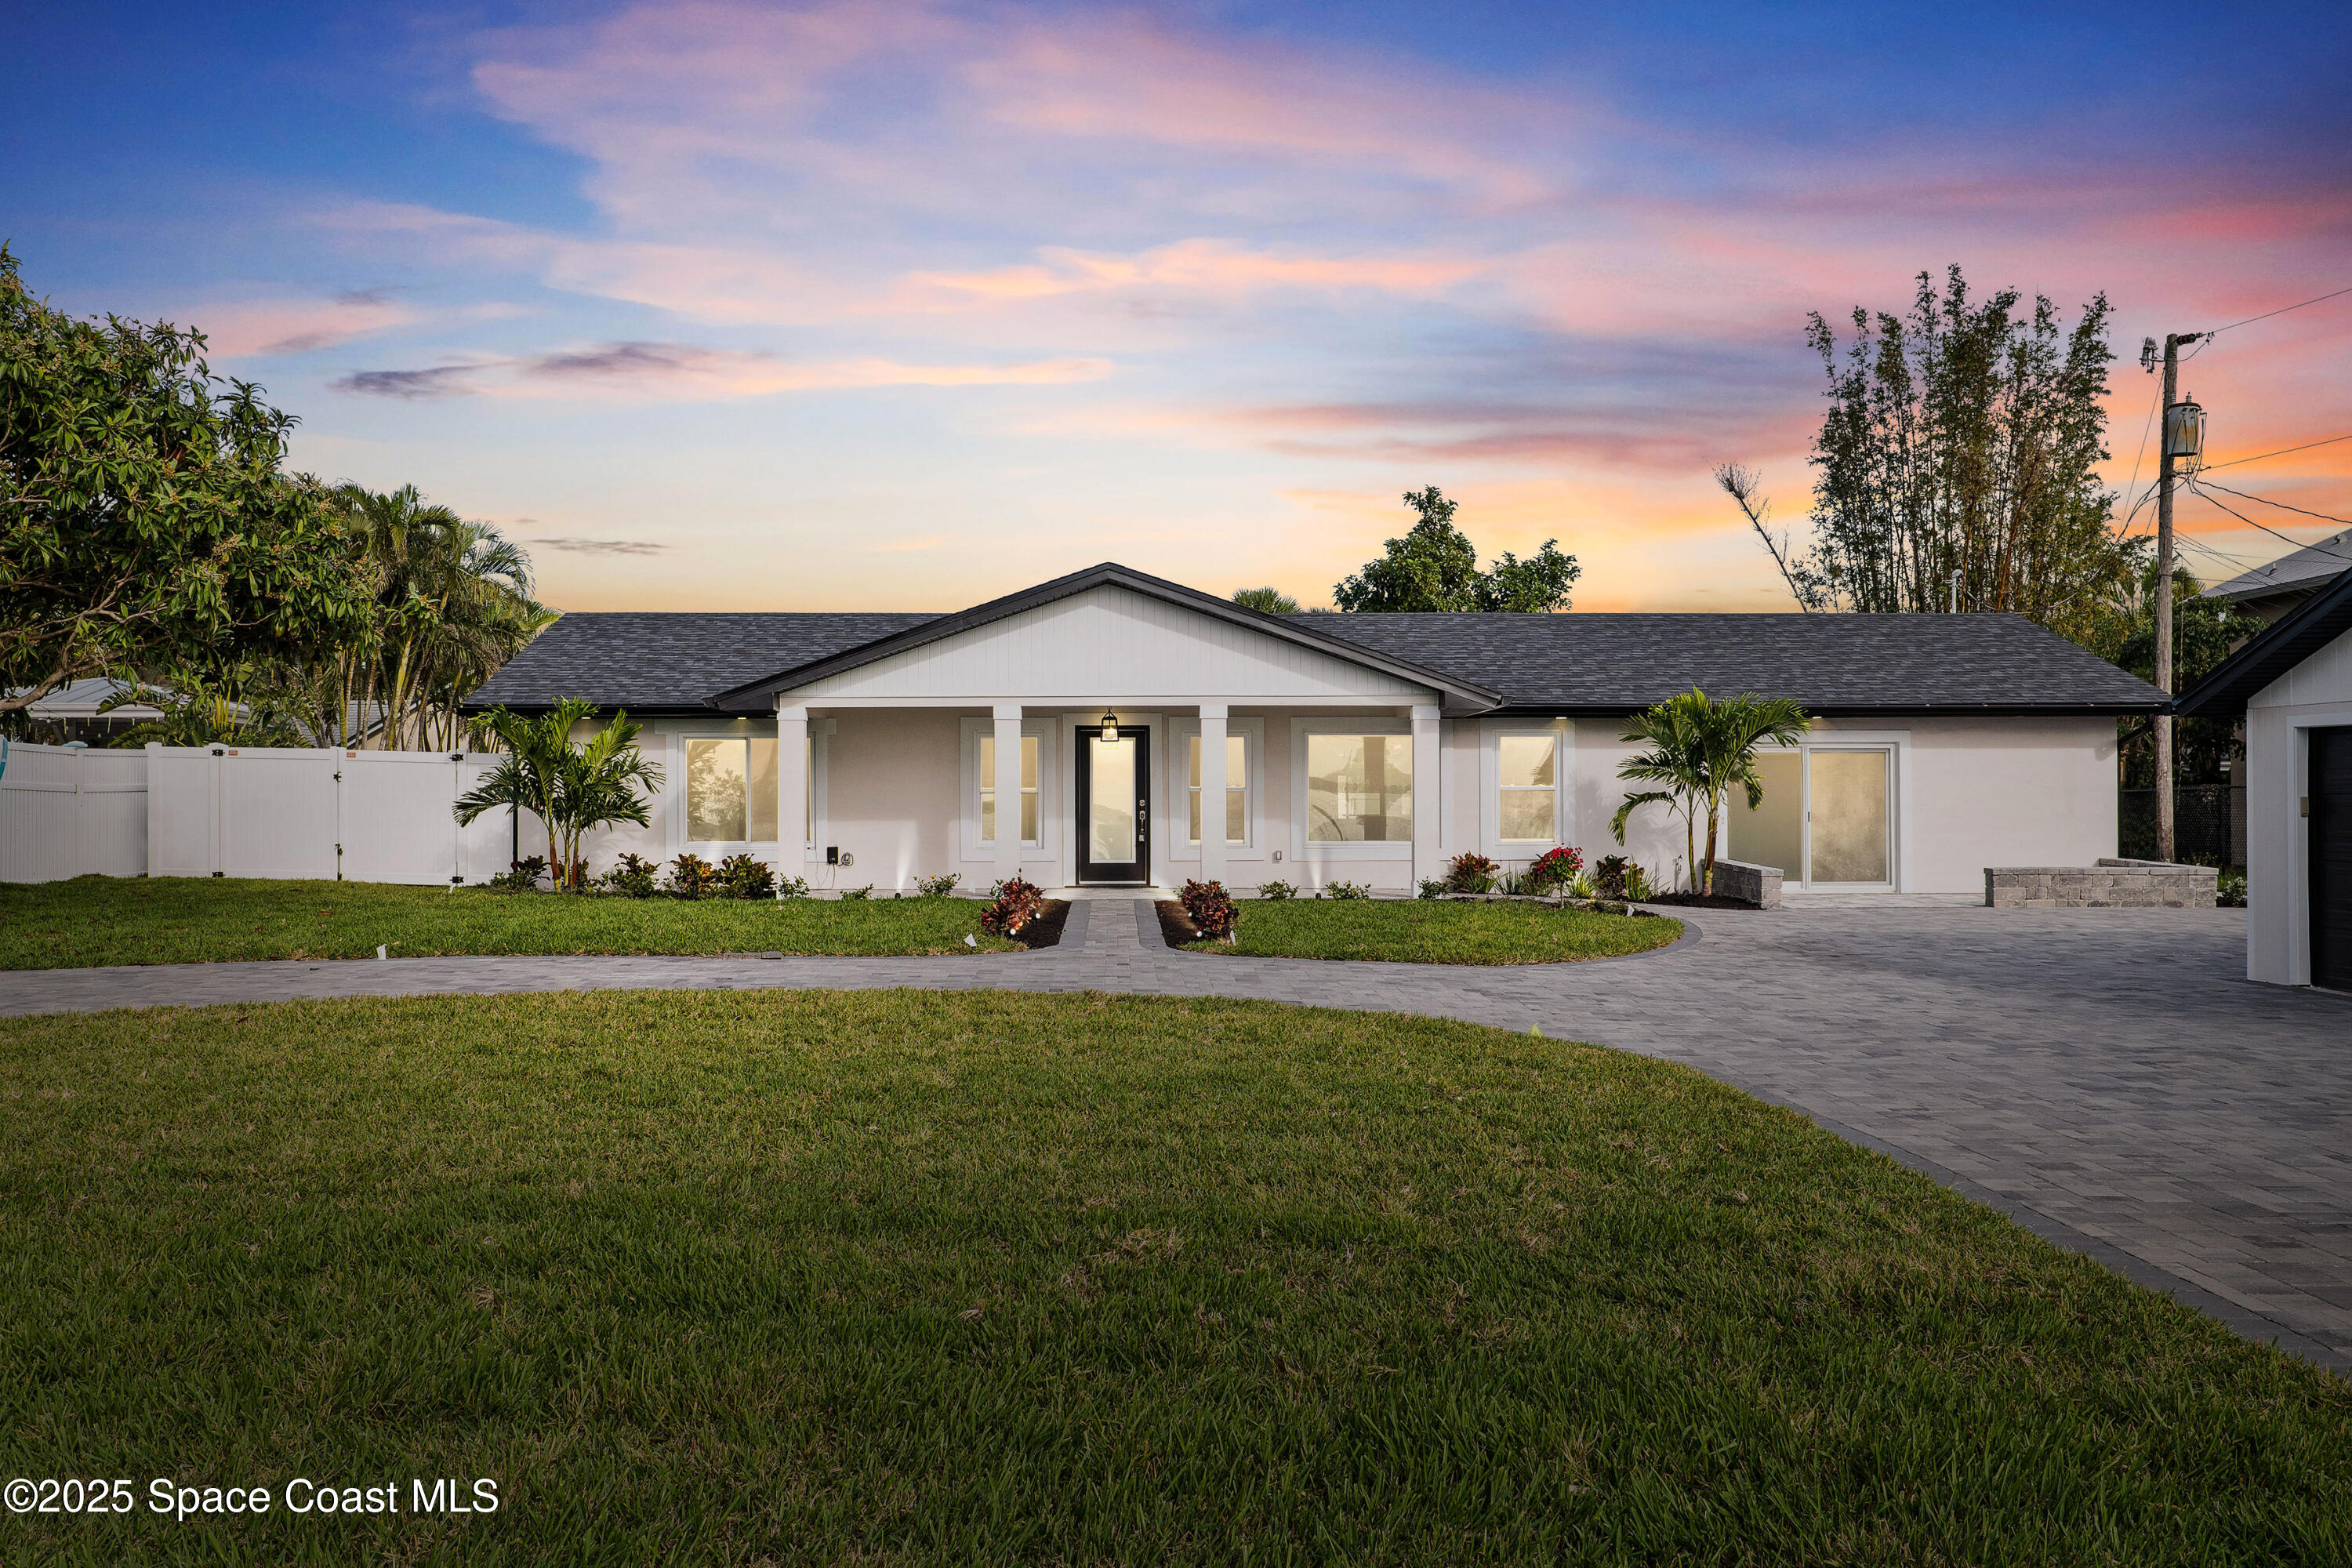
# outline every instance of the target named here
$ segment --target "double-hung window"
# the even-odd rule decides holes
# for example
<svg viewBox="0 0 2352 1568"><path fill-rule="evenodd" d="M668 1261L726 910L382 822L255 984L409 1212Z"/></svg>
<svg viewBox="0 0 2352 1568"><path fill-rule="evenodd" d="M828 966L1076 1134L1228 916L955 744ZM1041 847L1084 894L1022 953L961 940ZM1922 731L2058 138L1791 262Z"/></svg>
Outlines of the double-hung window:
<svg viewBox="0 0 2352 1568"><path fill-rule="evenodd" d="M1019 776L1017 785L1008 777L1000 786L995 737L985 733L979 736L979 837L982 843L995 843L1000 809L1009 814L1017 810L1021 841L1027 845L1039 840L1039 740L1034 736L1023 736L1020 745Z"/></svg>
<svg viewBox="0 0 2352 1568"><path fill-rule="evenodd" d="M687 840L695 843L773 842L778 838L778 741L773 737L726 736L685 739Z"/></svg>
<svg viewBox="0 0 2352 1568"><path fill-rule="evenodd" d="M1226 787L1223 816L1226 843L1245 845L1249 840L1249 772L1246 736L1230 733L1226 740ZM1188 842L1196 845L1202 841L1203 819L1202 780L1202 740L1197 733L1190 737L1188 764Z"/></svg>
<svg viewBox="0 0 2352 1568"><path fill-rule="evenodd" d="M1553 734L1507 733L1496 737L1499 791L1496 834L1504 844L1549 847L1555 842L1559 815L1559 744Z"/></svg>

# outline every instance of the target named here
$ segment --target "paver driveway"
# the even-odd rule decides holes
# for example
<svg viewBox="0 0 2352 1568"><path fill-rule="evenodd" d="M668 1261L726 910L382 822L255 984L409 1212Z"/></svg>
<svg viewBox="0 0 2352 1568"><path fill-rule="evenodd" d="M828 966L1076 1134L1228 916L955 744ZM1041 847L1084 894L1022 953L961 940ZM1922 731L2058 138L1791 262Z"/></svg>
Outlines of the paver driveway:
<svg viewBox="0 0 2352 1568"><path fill-rule="evenodd" d="M2242 979L2242 911L1817 908L1758 914L1700 911L1685 942L1656 953L1586 963L1490 969L1204 957L1164 949L1147 904L1079 904L1063 946L1034 954L964 960L582 958L254 963L16 973L0 978L0 1013L332 995L660 986L935 986L1214 994L1438 1015L1593 1041L1677 1060L1788 1105L2003 1209L2050 1237L2340 1371L2352 1372L2352 998L2253 985Z"/></svg>

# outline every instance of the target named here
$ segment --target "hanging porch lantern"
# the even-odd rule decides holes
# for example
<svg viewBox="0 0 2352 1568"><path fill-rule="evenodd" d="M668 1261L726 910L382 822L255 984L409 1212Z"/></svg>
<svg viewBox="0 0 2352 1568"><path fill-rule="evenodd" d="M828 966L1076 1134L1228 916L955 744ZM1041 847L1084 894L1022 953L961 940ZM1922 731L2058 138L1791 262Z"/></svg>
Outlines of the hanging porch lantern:
<svg viewBox="0 0 2352 1568"><path fill-rule="evenodd" d="M1115 711L1107 710L1101 722L1100 735L1103 742L1115 744L1118 739L1118 727Z"/></svg>

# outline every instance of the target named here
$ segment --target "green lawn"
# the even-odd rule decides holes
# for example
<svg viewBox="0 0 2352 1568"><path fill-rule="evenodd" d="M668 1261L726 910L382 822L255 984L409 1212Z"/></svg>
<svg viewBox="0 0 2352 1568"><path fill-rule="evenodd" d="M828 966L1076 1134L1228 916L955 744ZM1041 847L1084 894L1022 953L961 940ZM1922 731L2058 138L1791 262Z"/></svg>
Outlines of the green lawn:
<svg viewBox="0 0 2352 1568"><path fill-rule="evenodd" d="M1892 1164L1684 1068L1593 1048L1426 1019L1205 1001L923 994L612 994L251 1005L0 1022L0 1473L151 1479L351 1483L490 1478L501 1506L488 1517L173 1521L0 1515L0 1558L50 1563L1694 1563L2280 1564L2352 1561L2352 1388L2128 1284Z"/></svg>
<svg viewBox="0 0 2352 1568"><path fill-rule="evenodd" d="M773 951L797 954L968 954L967 933L984 952L1019 948L980 931L978 900L950 898L853 900L678 900L500 893L474 887L453 890L355 882L84 877L61 883L0 886L0 970L277 959L373 958L381 944L394 957L465 954L701 954Z"/></svg>
<svg viewBox="0 0 2352 1568"><path fill-rule="evenodd" d="M1552 909L1530 903L1339 900L1239 900L1235 943L1192 943L1189 951L1255 956L1466 964L1516 964L1576 961L1646 951L1675 942L1683 932L1681 921L1665 918L1635 918Z"/></svg>

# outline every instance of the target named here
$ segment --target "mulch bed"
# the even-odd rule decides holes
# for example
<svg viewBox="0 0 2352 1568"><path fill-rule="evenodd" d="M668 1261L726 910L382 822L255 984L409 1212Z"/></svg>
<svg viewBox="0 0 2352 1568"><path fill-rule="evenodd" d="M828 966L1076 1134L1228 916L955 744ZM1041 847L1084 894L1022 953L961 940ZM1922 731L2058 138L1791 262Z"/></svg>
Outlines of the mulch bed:
<svg viewBox="0 0 2352 1568"><path fill-rule="evenodd" d="M1066 927L1070 907L1068 900L1049 900L1045 901L1042 913L1021 930L1014 938L1031 951L1059 945Z"/></svg>
<svg viewBox="0 0 2352 1568"><path fill-rule="evenodd" d="M1174 900L1160 900L1154 905L1164 941L1170 948L1178 948L1202 939L1202 933L1188 916L1181 903Z"/></svg>
<svg viewBox="0 0 2352 1568"><path fill-rule="evenodd" d="M1747 910L1757 910L1760 906L1747 900L1714 894L1703 895L1688 892L1674 892L1643 900L1649 904L1682 907Z"/></svg>

